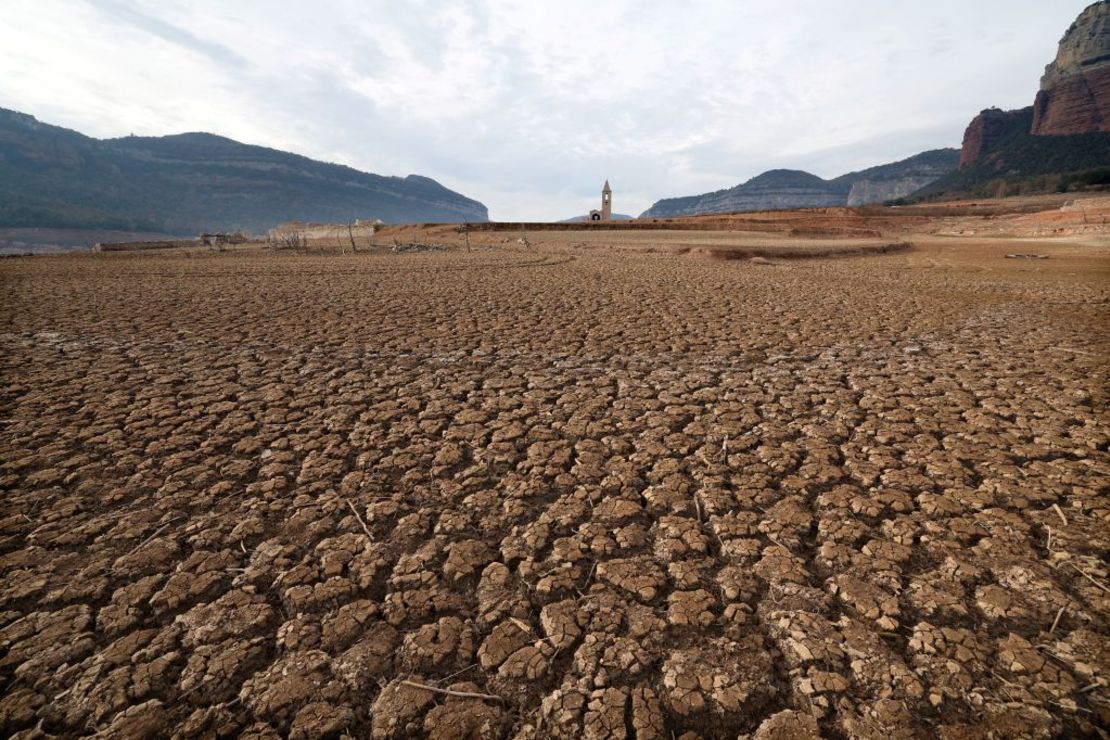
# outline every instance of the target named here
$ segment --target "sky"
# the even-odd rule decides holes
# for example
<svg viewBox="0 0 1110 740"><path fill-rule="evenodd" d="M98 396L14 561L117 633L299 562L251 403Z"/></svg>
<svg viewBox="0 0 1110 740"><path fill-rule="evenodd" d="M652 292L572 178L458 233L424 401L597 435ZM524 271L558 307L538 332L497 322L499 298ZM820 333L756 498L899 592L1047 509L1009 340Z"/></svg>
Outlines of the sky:
<svg viewBox="0 0 1110 740"><path fill-rule="evenodd" d="M98 138L205 131L386 175L423 174L487 205L494 220L559 220L597 208L604 180L612 183L614 212L637 215L658 199L729 188L770 168L798 168L827 178L945 146L958 147L969 120L985 107L1018 108L1032 104L1044 67L1054 58L1058 40L1089 0L772 0L187 0L0 0L0 105Z"/></svg>

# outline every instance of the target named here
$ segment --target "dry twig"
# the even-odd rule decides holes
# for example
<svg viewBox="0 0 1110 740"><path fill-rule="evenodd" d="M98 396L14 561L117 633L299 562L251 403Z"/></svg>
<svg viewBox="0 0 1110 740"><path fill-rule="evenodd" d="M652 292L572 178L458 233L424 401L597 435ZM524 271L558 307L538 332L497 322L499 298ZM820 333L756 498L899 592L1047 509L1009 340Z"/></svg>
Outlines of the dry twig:
<svg viewBox="0 0 1110 740"><path fill-rule="evenodd" d="M446 681L474 668L479 664L473 663L464 668L457 671L445 677L442 681Z"/></svg>
<svg viewBox="0 0 1110 740"><path fill-rule="evenodd" d="M132 550L127 553L125 557L133 554L151 541L173 523L183 518L179 516L171 519L164 524L148 537L133 548Z"/></svg>
<svg viewBox="0 0 1110 740"><path fill-rule="evenodd" d="M768 539L774 544L780 547L787 553L792 555L792 551L788 548L776 538L773 535L767 534Z"/></svg>
<svg viewBox="0 0 1110 740"><path fill-rule="evenodd" d="M446 695L463 698L471 698L504 702L504 698L499 696L474 692L468 692L445 689L409 680L402 680L401 683L408 686Z"/></svg>
<svg viewBox="0 0 1110 740"><path fill-rule="evenodd" d="M1066 528L1068 525L1068 521L1059 506L1059 505L1054 503L1052 506L1053 510L1057 513L1064 525Z"/></svg>
<svg viewBox="0 0 1110 740"><path fill-rule="evenodd" d="M369 529L354 505L349 499L344 499L350 508L368 538L369 538L372 543L374 539Z"/></svg>
<svg viewBox="0 0 1110 740"><path fill-rule="evenodd" d="M1064 613L1068 605L1066 604L1060 608L1049 630L1049 634L1053 634L1057 628Z"/></svg>
<svg viewBox="0 0 1110 740"><path fill-rule="evenodd" d="M593 559L591 567L585 582L581 589L576 589L580 596L584 598L592 580L597 566L597 561Z"/></svg>
<svg viewBox="0 0 1110 740"><path fill-rule="evenodd" d="M1110 588L1100 583L1074 563L1069 563L1073 568L1093 584L1104 591L1110 593Z"/></svg>

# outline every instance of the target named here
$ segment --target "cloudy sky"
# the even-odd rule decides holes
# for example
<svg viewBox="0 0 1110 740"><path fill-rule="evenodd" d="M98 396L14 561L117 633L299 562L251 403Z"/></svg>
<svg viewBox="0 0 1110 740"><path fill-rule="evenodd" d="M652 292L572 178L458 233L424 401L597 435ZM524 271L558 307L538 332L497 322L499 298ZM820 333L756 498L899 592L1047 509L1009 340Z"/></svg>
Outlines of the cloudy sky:
<svg viewBox="0 0 1110 740"><path fill-rule="evenodd" d="M1029 106L1060 37L1089 0L772 0L266 0L0 0L0 104L97 137L207 131L384 174L424 174L488 205L493 219L559 219L588 211L606 177L613 183L615 211L636 215L657 199L727 188L772 167L797 167L827 178L943 146L958 146L966 124L981 108Z"/></svg>

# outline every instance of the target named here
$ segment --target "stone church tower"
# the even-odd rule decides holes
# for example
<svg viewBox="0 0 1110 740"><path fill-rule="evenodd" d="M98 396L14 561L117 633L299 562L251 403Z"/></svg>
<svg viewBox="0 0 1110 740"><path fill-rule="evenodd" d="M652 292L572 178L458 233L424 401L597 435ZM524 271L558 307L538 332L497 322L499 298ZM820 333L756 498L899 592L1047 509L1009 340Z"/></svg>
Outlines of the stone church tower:
<svg viewBox="0 0 1110 740"><path fill-rule="evenodd" d="M608 180L606 180L602 191L601 221L610 221L612 218L612 191Z"/></svg>

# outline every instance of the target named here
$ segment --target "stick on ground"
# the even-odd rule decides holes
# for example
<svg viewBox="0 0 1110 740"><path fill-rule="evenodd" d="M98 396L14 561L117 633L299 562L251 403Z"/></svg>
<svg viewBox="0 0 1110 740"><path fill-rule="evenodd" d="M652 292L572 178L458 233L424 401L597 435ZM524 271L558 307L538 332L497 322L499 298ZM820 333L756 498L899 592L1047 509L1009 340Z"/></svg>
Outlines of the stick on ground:
<svg viewBox="0 0 1110 740"><path fill-rule="evenodd" d="M352 512L358 521L366 535L370 540L371 542L375 541L369 529L354 505L350 500L344 499L352 511Z"/></svg>
<svg viewBox="0 0 1110 740"><path fill-rule="evenodd" d="M792 551L772 535L768 534L767 536L770 541L774 544L783 549L787 554L792 554Z"/></svg>
<svg viewBox="0 0 1110 740"><path fill-rule="evenodd" d="M1110 593L1110 588L1100 583L1074 563L1068 563L1077 571L1093 584L1104 591Z"/></svg>
<svg viewBox="0 0 1110 740"><path fill-rule="evenodd" d="M1068 522L1063 512L1057 503L1051 506L1058 515L1063 523L1066 528L1068 526Z"/></svg>
<svg viewBox="0 0 1110 740"><path fill-rule="evenodd" d="M130 551L126 554L129 556L133 554L151 541L167 528L173 523L183 518L179 516L168 521L160 527L152 534L137 545Z"/></svg>
<svg viewBox="0 0 1110 740"><path fill-rule="evenodd" d="M1064 613L1068 605L1066 604L1060 608L1053 622L1049 631L1049 634L1053 634L1057 628Z"/></svg>
<svg viewBox="0 0 1110 740"><path fill-rule="evenodd" d="M441 688L408 680L402 680L401 683L408 686L446 695L464 698L471 698L504 702L504 698L499 696L474 692L465 692Z"/></svg>

